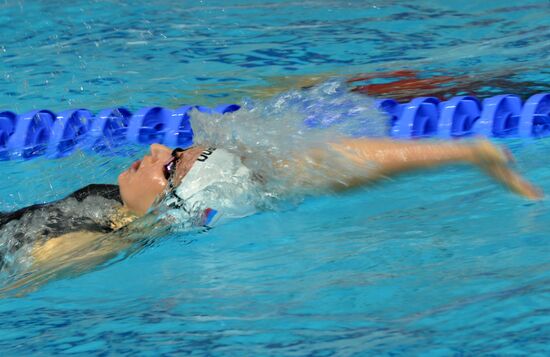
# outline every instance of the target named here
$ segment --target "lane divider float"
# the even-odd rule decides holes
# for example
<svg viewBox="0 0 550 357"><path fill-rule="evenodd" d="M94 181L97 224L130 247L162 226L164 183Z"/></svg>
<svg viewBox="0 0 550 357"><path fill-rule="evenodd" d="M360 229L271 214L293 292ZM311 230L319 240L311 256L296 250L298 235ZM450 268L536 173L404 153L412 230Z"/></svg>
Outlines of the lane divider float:
<svg viewBox="0 0 550 357"><path fill-rule="evenodd" d="M201 106L183 106L174 110L161 107L145 107L134 113L123 107L103 109L95 115L86 109L67 110L57 114L48 110L35 110L22 114L7 110L0 110L0 159L4 160L18 158L29 159L37 156L60 157L68 155L77 147L98 152L112 152L114 148L125 142L140 144L162 143L168 146L191 146L193 139L193 132L190 122L190 112L195 109L203 113L222 114L234 112L240 109L240 105L230 104L212 108ZM457 96L445 101L432 97L418 97L407 103L400 103L392 99L381 99L376 101L377 108L389 115L389 136L404 139L433 137L446 139L480 135L499 137L542 137L550 135L550 92L532 95L524 104L517 95L509 94L493 96L482 101L472 96Z"/></svg>

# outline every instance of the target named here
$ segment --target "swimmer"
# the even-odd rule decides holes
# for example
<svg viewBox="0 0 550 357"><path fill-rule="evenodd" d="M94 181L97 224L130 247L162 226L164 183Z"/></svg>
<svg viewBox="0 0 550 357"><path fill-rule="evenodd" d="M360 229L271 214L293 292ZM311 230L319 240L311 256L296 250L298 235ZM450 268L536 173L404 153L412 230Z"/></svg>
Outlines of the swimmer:
<svg viewBox="0 0 550 357"><path fill-rule="evenodd" d="M301 184L325 185L327 189L340 190L374 182L403 172L454 163L472 164L480 168L512 191L529 199L541 199L542 192L510 168L511 154L485 140L476 140L472 142L460 142L398 141L387 139L348 139L338 143L329 143L327 147L314 149L299 159L303 167L302 172L303 176L294 179ZM144 215L157 199L168 190L183 201L195 200L201 189L206 188L211 181L228 180L227 176L238 181L254 180L252 173L241 161L247 159L221 149L207 149L199 146L186 150L177 149L173 150L163 145L153 144L150 149L150 154L132 164L129 169L121 173L118 179L121 197L125 208L137 215ZM368 170L351 171L344 177L337 170L342 164L342 159L357 167L369 167ZM326 174L324 182L308 176L306 167L318 168ZM283 161L278 166L283 171L288 165L288 161ZM244 183L241 187L246 187L250 183ZM332 182L329 177L337 177ZM215 207L217 202L209 202Z"/></svg>
<svg viewBox="0 0 550 357"><path fill-rule="evenodd" d="M483 139L468 141L399 141L388 139L365 138L361 139L345 139L314 148L305 153L296 153L294 157L273 160L271 173L253 172L246 164L253 154L246 150L241 153L200 145L185 149L172 149L159 144L151 145L149 154L134 163L118 176L118 185L91 185L77 191L63 199L52 203L27 207L11 213L0 213L0 237L10 244L0 246L0 266L4 268L10 265L6 258L23 247L29 247L34 266L54 266L60 262L78 262L84 271L111 258L131 243L127 241L112 239L108 243L86 250L97 238L127 229L140 217L158 213L154 210L162 203L167 209L157 212L165 216L162 221L169 223L183 219L195 226L211 226L229 219L244 217L258 211L254 201L272 181L286 176L289 196L295 190L307 192L334 192L372 183L412 170L433 168L448 164L463 164L474 165L512 191L528 199L535 200L542 198L542 192L509 167L513 157L506 149L502 149Z"/></svg>

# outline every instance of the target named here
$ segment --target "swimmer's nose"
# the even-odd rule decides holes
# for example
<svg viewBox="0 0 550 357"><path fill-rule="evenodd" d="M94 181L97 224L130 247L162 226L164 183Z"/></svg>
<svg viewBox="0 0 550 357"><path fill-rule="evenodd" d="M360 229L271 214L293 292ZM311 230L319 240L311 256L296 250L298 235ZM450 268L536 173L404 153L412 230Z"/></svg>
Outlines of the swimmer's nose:
<svg viewBox="0 0 550 357"><path fill-rule="evenodd" d="M156 159L170 157L171 155L171 149L161 144L151 144L150 147L150 152L152 157Z"/></svg>

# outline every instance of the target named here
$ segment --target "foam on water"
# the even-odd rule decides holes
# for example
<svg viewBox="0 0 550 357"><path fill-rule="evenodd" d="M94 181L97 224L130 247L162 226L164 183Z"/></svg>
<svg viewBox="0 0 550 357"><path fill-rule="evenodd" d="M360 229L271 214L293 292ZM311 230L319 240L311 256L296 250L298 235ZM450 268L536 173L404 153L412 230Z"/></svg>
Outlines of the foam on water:
<svg viewBox="0 0 550 357"><path fill-rule="evenodd" d="M335 185L345 183L351 176L364 175L368 167L356 165L344 159L330 147L329 143L337 143L351 136L361 136L380 137L387 133L388 117L376 109L374 100L348 92L344 84L338 80L332 80L305 90L292 90L265 101L249 101L244 103L244 109L225 115L212 116L196 112L192 113L192 123L195 133L195 142L215 147L221 147L242 155L245 165L265 179L264 189L268 192L270 197L288 197L290 193L295 196L314 191L318 188L326 190ZM320 153L327 160L320 160L315 156Z"/></svg>

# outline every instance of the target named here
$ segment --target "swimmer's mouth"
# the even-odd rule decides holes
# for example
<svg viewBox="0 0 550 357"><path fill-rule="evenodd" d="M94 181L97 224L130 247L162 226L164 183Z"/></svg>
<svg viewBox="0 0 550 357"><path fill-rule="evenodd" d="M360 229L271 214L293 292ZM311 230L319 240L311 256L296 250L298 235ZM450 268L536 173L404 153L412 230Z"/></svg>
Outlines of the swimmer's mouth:
<svg viewBox="0 0 550 357"><path fill-rule="evenodd" d="M138 160L134 162L131 166L131 168L134 172L138 170L142 162L142 160Z"/></svg>

